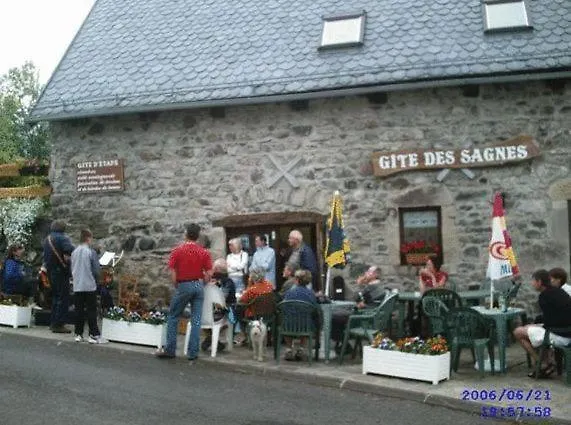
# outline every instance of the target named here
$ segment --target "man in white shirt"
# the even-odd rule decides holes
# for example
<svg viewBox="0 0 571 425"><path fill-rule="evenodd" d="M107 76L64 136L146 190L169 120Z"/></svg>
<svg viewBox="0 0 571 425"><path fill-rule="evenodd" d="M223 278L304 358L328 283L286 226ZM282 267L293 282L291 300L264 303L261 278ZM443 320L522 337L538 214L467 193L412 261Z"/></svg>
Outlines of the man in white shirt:
<svg viewBox="0 0 571 425"><path fill-rule="evenodd" d="M256 235L255 239L256 251L253 256L253 259L250 268L252 270L257 269L261 269L265 271L265 279L272 283L275 290L276 288L275 261L275 253L273 249L267 246L267 237L264 235Z"/></svg>
<svg viewBox="0 0 571 425"><path fill-rule="evenodd" d="M561 288L571 296L571 286L567 282L568 276L565 270L561 268L554 268L549 271L550 280L553 286Z"/></svg>

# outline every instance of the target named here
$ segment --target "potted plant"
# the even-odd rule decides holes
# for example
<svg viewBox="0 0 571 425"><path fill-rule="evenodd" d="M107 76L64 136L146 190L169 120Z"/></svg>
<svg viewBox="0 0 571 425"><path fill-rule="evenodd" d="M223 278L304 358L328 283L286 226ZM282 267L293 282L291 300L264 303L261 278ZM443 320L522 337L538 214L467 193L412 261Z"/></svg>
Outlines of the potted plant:
<svg viewBox="0 0 571 425"><path fill-rule="evenodd" d="M134 311L128 311L121 307L113 307L105 312L102 323L102 337L111 341L153 346L160 348L166 343L166 317L164 313L156 311L152 311L141 313Z"/></svg>
<svg viewBox="0 0 571 425"><path fill-rule="evenodd" d="M435 257L439 255L441 248L438 244L423 240L418 240L416 241L406 242L401 245L400 251L405 257L407 264L414 265L418 265L425 264L430 257Z"/></svg>
<svg viewBox="0 0 571 425"><path fill-rule="evenodd" d="M380 333L375 336L373 343L363 348L363 374L370 373L431 382L436 385L439 381L450 378L450 353L445 339L440 336L423 340L419 337L405 338L395 342Z"/></svg>
<svg viewBox="0 0 571 425"><path fill-rule="evenodd" d="M8 296L4 296L0 301L0 324L12 326L14 328L21 326L30 327L31 323L32 311L31 307L18 305L17 303Z"/></svg>

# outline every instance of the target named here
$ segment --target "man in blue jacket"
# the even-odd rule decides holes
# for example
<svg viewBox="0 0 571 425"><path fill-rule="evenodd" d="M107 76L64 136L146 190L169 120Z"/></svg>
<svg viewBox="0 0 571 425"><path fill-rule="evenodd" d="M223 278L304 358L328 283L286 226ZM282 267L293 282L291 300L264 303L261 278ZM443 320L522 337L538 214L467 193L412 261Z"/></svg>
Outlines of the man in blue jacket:
<svg viewBox="0 0 571 425"><path fill-rule="evenodd" d="M43 245L43 259L51 285L52 291L52 306L50 322L50 328L53 333L71 333L71 330L65 327L65 321L69 310L70 284L71 271L69 262L71 254L75 248L71 242L68 236L64 234L66 226L62 221L54 221L51 225L50 232Z"/></svg>
<svg viewBox="0 0 571 425"><path fill-rule="evenodd" d="M311 272L312 278L311 287L315 293L319 292L321 288L320 278L316 256L310 246L309 246L303 242L303 237L300 231L296 230L292 230L289 235L288 239L288 243L292 249L292 252L289 258L288 262L297 265L299 269L307 270Z"/></svg>

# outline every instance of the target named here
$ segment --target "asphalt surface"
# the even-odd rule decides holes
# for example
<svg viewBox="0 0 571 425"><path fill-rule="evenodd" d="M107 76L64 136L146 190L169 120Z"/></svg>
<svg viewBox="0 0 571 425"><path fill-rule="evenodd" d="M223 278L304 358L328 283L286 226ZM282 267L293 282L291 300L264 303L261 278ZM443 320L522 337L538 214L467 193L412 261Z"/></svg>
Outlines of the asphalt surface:
<svg viewBox="0 0 571 425"><path fill-rule="evenodd" d="M379 397L345 390L323 388L302 383L218 370L212 365L197 363L191 366L182 358L174 360L159 360L150 355L122 351L103 346L92 346L85 343L61 342L0 333L0 425L7 425L72 425L79 424L92 425L212 424L221 425L339 425L343 424L374 425L461 424L465 425L501 423L471 414L399 399Z"/></svg>

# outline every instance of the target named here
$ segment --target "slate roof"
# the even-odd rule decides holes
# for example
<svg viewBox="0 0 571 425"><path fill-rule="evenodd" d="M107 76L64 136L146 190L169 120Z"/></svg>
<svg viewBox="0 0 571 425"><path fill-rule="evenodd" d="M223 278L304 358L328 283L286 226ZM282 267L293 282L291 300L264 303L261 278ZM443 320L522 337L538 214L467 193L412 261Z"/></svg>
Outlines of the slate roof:
<svg viewBox="0 0 571 425"><path fill-rule="evenodd" d="M527 5L534 29L530 31L484 34L481 0L133 0L98 0L54 73L32 114L34 119L58 119L94 115L104 115L194 104L275 95L294 94L363 86L542 71L571 70L571 0L528 0ZM367 12L364 46L324 51L318 51L322 28L322 16L363 10Z"/></svg>

